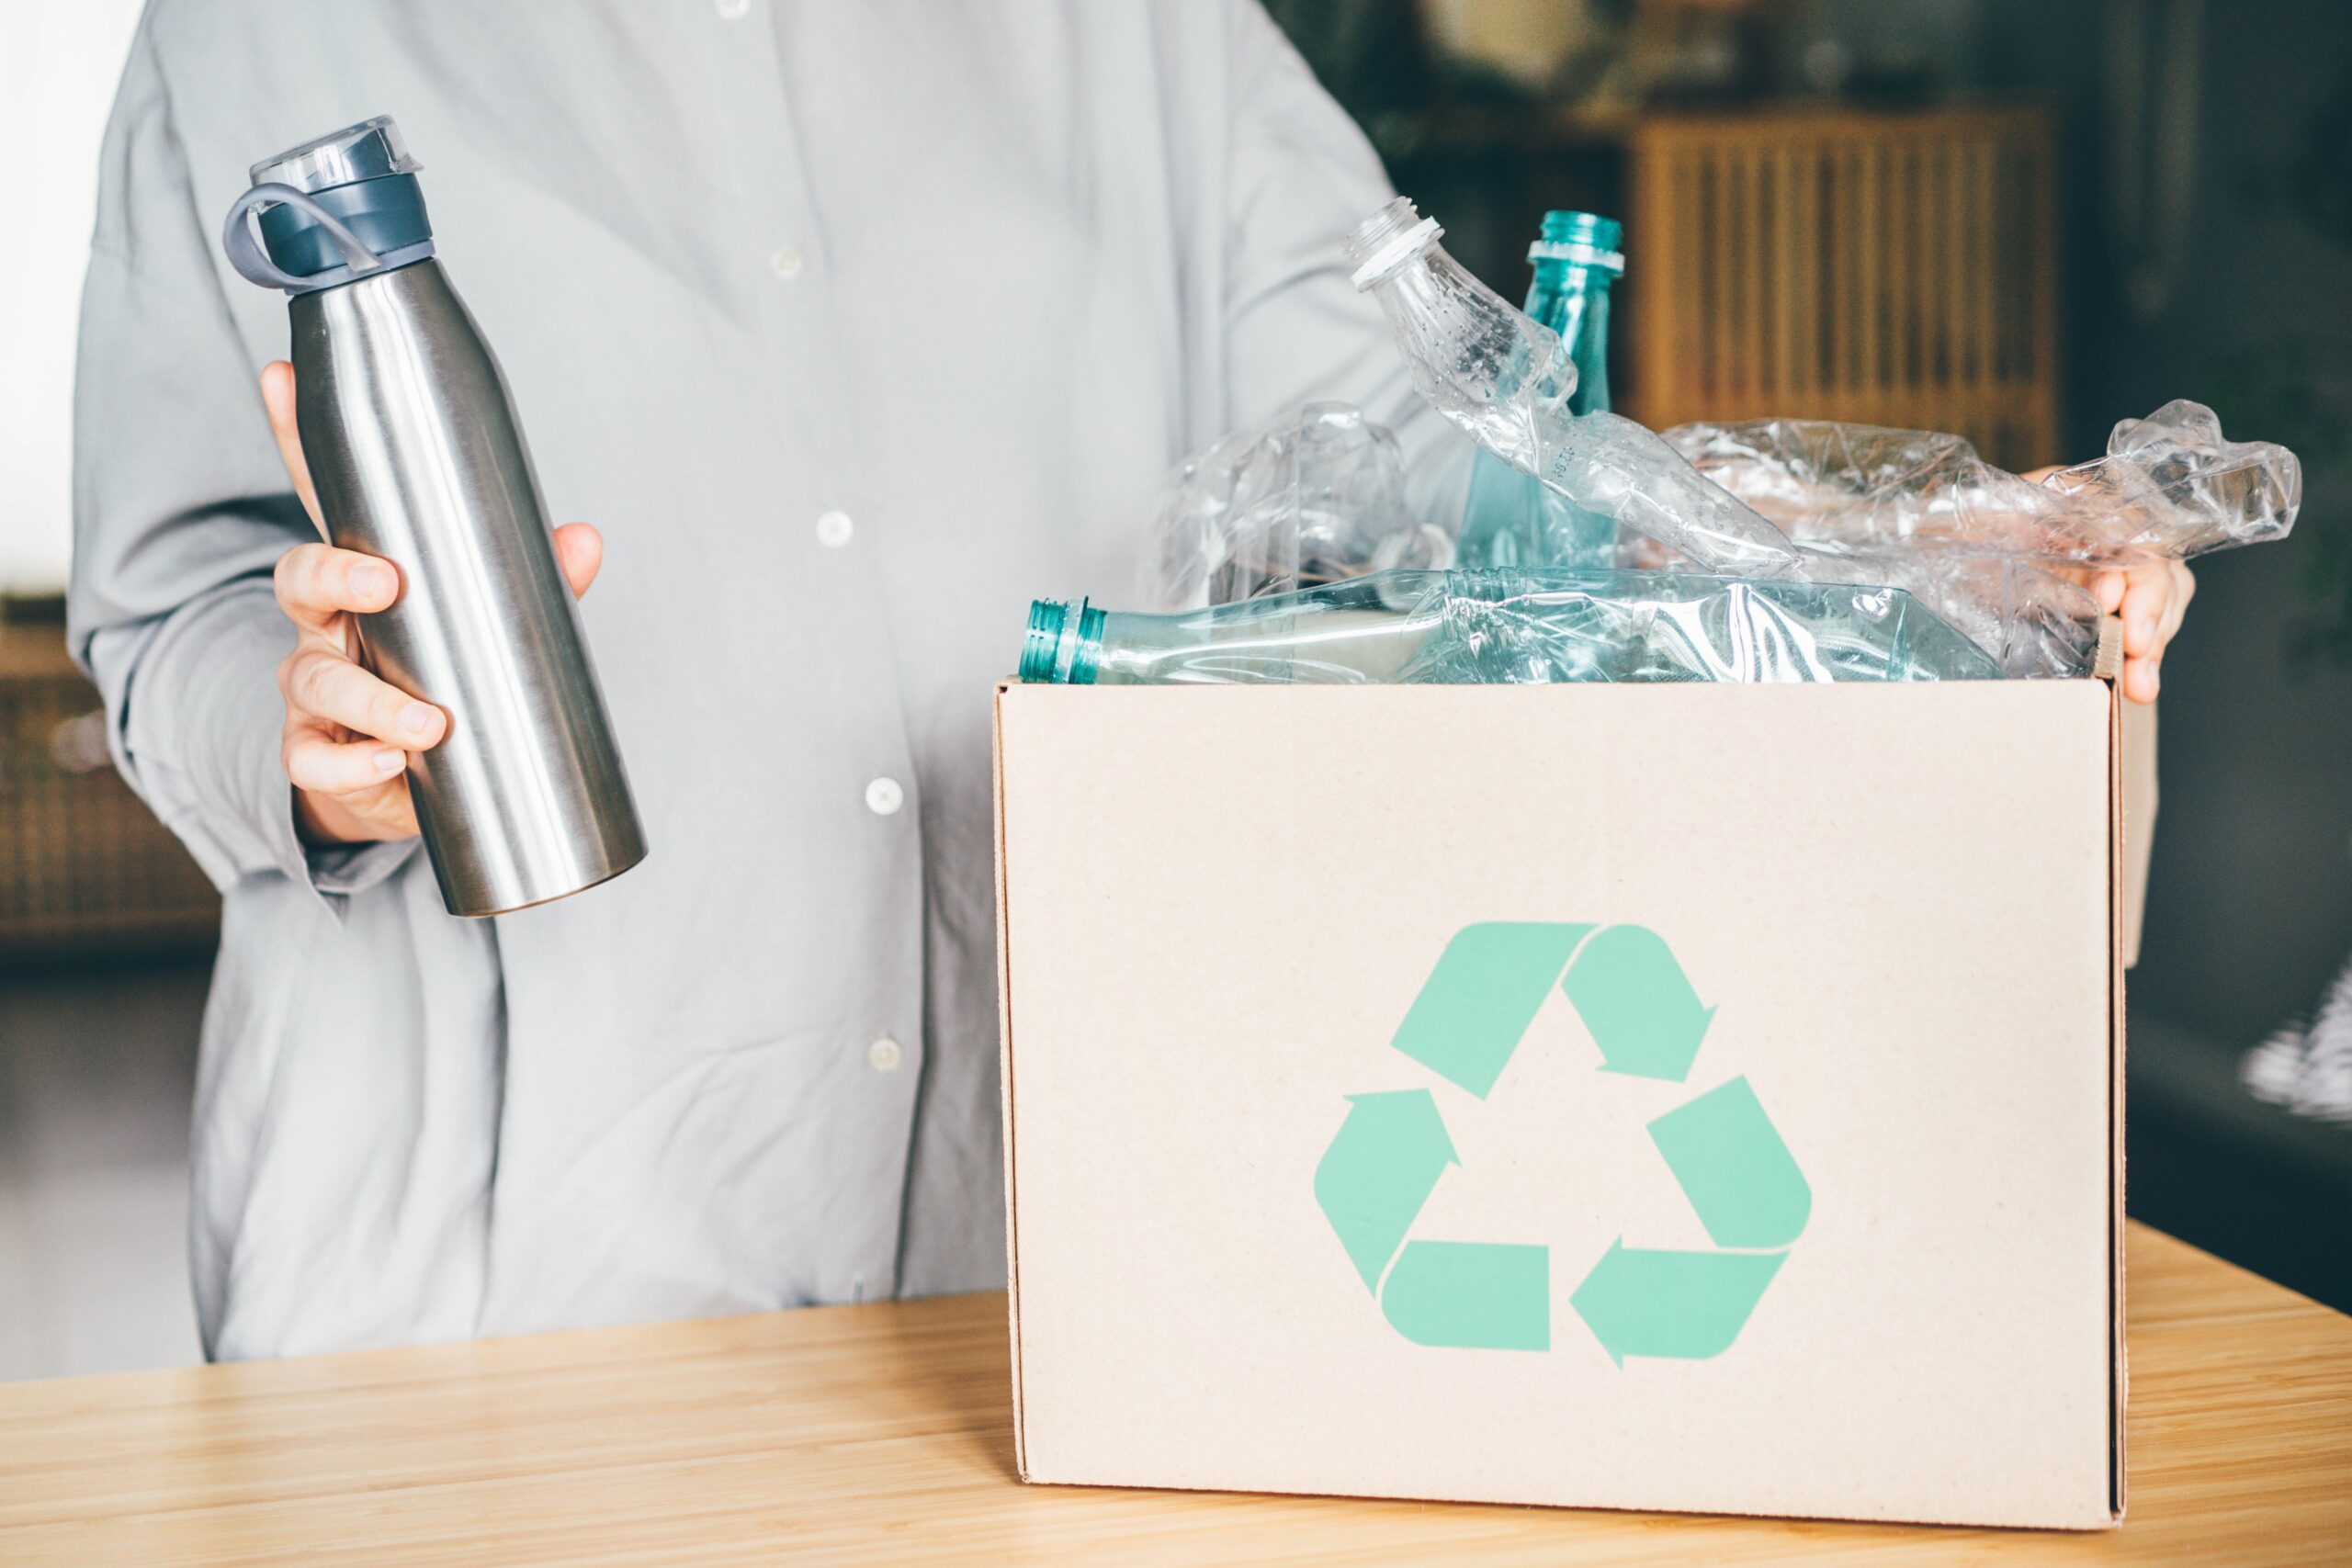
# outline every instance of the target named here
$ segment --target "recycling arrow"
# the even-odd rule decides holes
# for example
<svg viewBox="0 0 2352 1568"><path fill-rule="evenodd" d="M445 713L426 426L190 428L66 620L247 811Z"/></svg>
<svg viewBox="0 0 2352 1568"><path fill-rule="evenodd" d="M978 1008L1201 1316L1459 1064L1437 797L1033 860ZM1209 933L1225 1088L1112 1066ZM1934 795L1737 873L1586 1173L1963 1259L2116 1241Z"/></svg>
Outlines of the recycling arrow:
<svg viewBox="0 0 2352 1568"><path fill-rule="evenodd" d="M1702 1005L1665 942L1647 928L1617 925L1592 938L1563 981L1563 987L1601 1051L1605 1070L1679 1082L1685 1079L1715 1010Z"/></svg>
<svg viewBox="0 0 2352 1568"><path fill-rule="evenodd" d="M1810 1217L1811 1189L1745 1076L1719 1084L1648 1123L1648 1133L1717 1251L1630 1248L1620 1235L1569 1295L1569 1304L1620 1367L1627 1357L1712 1359L1735 1342ZM1599 1048L1600 1071L1679 1083L1687 1079L1717 1010L1703 1003L1664 939L1644 926L1486 921L1464 928L1450 940L1391 1041L1401 1054L1482 1100L1490 1093L1556 984ZM1351 1110L1315 1171L1315 1198L1388 1323L1408 1341L1430 1347L1546 1350L1551 1348L1550 1249L1538 1244L1412 1239L1408 1233L1449 1166L1460 1163L1434 1098L1427 1089L1349 1096Z"/></svg>
<svg viewBox="0 0 2352 1568"><path fill-rule="evenodd" d="M1800 1235L1810 1214L1811 1190L1745 1077L1736 1077L1649 1123L1648 1132L1713 1242L1724 1247L1785 1248Z"/></svg>
<svg viewBox="0 0 2352 1568"><path fill-rule="evenodd" d="M1414 1240L1403 1249L1381 1294L1384 1315L1406 1338L1425 1346L1545 1350L1550 1345L1549 1252L1542 1246Z"/></svg>
<svg viewBox="0 0 2352 1568"><path fill-rule="evenodd" d="M1446 1167L1458 1161L1431 1094L1426 1089L1351 1096L1351 1113L1318 1166L1315 1179L1316 1197L1367 1287L1377 1290L1379 1280Z"/></svg>
<svg viewBox="0 0 2352 1568"><path fill-rule="evenodd" d="M1619 1237L1571 1295L1570 1303L1618 1365L1628 1356L1705 1359L1728 1349L1781 1265L1784 1254L1639 1250L1627 1248Z"/></svg>
<svg viewBox="0 0 2352 1568"><path fill-rule="evenodd" d="M1483 1100L1489 1092L1589 925L1488 922L1468 926L1452 939L1393 1038L1396 1049Z"/></svg>

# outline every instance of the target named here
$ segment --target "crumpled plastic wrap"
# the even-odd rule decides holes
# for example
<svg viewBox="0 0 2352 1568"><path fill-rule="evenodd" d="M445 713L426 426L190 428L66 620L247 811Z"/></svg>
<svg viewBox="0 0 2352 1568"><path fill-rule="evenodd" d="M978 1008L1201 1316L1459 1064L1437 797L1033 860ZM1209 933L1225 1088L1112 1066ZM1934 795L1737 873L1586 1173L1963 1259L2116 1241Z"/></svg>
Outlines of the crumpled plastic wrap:
<svg viewBox="0 0 2352 1568"><path fill-rule="evenodd" d="M2079 676L2113 660L2095 600L2059 572L2123 565L2283 536L2300 502L2301 476L2294 456L2273 444L2227 442L2210 409L2183 400L2117 427L2106 457L2063 471L2040 486L1989 466L1961 437L1800 421L1685 426L1664 438L1611 413L1570 416L1566 403L1576 374L1556 336L1473 278L1435 242L1442 230L1400 198L1361 225L1347 243L1356 287L1376 297L1423 397L1481 446L1577 505L1621 525L1620 566L1681 567L1735 577L1894 584L1966 633L2012 676Z"/></svg>
<svg viewBox="0 0 2352 1568"><path fill-rule="evenodd" d="M2060 470L2040 484L1991 466L1961 436L1814 421L1780 419L1685 425L1665 432L1665 439L1703 475L1813 550L1856 555L1885 550L1954 550L2064 567L2117 567L2282 538L2290 529L2301 502L2301 470L2294 454L2273 443L2228 441L2211 408L2176 400L2144 419L2119 423L2104 457Z"/></svg>
<svg viewBox="0 0 2352 1568"><path fill-rule="evenodd" d="M2110 623L2087 588L2029 562L1966 553L1894 549L1829 552L1805 548L1803 573L1809 581L1892 586L1904 590L1991 656L2008 678L2059 679L2117 674L2121 651Z"/></svg>
<svg viewBox="0 0 2352 1568"><path fill-rule="evenodd" d="M1611 572L1575 577L1521 570L1453 574L1443 592L1443 635L1431 637L1397 680L1423 683L1545 683L1589 681L1762 682L1905 682L1998 678L2001 671L1987 653L1902 590L1881 586Z"/></svg>
<svg viewBox="0 0 2352 1568"><path fill-rule="evenodd" d="M1820 515L1834 490L1820 476L1847 470L1795 464L1791 445L1771 438L1790 422L1715 428L1755 435L1699 447L1716 461L1713 471L1693 463L1687 449L1614 412L1568 413L1576 371L1555 333L1504 301L1454 262L1401 201L1363 225L1349 242L1360 286L1377 296L1422 396L1486 449L1537 479L1578 508L1621 525L1621 563L1668 566L1727 576L1897 586L1961 629L2013 677L2060 677L2089 673L2098 660L2099 609L2087 592L2027 565L1924 558L1904 540L1858 526L1849 539L1825 533L1792 540L1779 520Z"/></svg>
<svg viewBox="0 0 2352 1568"><path fill-rule="evenodd" d="M1305 404L1261 430L1232 434L1182 464L1171 477L1157 517L1139 586L1147 603L1162 609L1185 609L1258 597L1385 570L1442 570L1453 561L1453 536L1413 517L1406 505L1402 454L1392 434L1347 403L1328 401Z"/></svg>
<svg viewBox="0 0 2352 1568"><path fill-rule="evenodd" d="M2120 648L2098 601L2084 585L2033 563L1956 551L1811 544L1799 547L1801 577L1809 581L1891 586L1903 589L1994 657L2005 676L2020 679L2111 676L2120 670ZM1700 568L1643 535L1625 535L1620 538L1616 562L1621 570L1655 572L1700 571Z"/></svg>
<svg viewBox="0 0 2352 1568"><path fill-rule="evenodd" d="M1310 590L1170 614L1130 614L1044 602L1034 607L1020 671L1024 681L1080 683L1442 683L1908 682L1997 678L2001 672L1987 654L1900 590L1773 580L1735 580L1688 574L1504 569L1450 572L1385 571Z"/></svg>

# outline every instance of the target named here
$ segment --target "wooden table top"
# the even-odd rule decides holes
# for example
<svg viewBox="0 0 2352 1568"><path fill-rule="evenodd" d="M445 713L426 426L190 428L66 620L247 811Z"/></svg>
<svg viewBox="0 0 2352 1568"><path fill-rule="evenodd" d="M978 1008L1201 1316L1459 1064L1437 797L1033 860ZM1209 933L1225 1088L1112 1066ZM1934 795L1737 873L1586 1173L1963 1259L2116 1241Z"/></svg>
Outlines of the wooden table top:
<svg viewBox="0 0 2352 1568"><path fill-rule="evenodd" d="M2352 1320L2137 1225L2129 1237L2130 1515L2120 1531L2072 1535L1294 1497L1023 1486L1012 1472L1004 1304L994 1293L0 1387L0 1563L731 1563L748 1561L1238 1562L1413 1562L1548 1563L2080 1562L2342 1562L2352 1560Z"/></svg>

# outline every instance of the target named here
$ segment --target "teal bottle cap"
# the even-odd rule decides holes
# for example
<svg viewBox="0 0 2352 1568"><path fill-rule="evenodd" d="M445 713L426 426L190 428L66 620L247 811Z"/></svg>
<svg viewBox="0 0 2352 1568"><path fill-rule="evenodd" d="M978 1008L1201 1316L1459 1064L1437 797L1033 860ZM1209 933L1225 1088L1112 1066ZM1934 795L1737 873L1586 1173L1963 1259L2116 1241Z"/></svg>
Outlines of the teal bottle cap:
<svg viewBox="0 0 2352 1568"><path fill-rule="evenodd" d="M1106 612L1090 607L1083 598L1072 603L1046 600L1033 601L1017 675L1023 683L1093 684Z"/></svg>

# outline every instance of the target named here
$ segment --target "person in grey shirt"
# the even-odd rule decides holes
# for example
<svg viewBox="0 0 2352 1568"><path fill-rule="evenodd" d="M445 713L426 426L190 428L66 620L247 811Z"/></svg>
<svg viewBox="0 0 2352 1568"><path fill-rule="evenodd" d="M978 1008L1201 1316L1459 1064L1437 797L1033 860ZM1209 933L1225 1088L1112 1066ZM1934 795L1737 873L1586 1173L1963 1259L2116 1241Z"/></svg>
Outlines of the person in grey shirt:
<svg viewBox="0 0 2352 1568"><path fill-rule="evenodd" d="M106 140L78 377L73 645L106 694L119 765L226 894L197 1094L191 1250L204 1346L236 1358L985 1287L1003 1279L988 754L990 681L1010 668L1031 596L1121 591L1170 462L1311 396L1357 401L1425 457L1449 438L1417 406L1374 306L1349 288L1340 242L1390 195L1375 156L1252 0L665 0L522 6L442 0L153 0L139 30ZM353 664L349 613L386 603L382 569L322 546L280 460L257 377L287 349L285 302L228 271L217 225L254 159L374 113L392 114L424 166L441 257L501 356L556 513L594 519L560 540L575 581L652 849L639 869L579 897L483 922L449 918L416 844L401 765L441 728ZM288 372L266 383L290 445Z"/></svg>
<svg viewBox="0 0 2352 1568"><path fill-rule="evenodd" d="M153 0L138 33L106 141L78 377L73 645L105 693L119 765L227 896L196 1106L191 1258L207 1351L238 1357L985 1287L1003 1278L988 753L989 683L1014 661L1026 602L1126 585L1157 486L1171 460L1311 397L1355 401L1404 439L1424 516L1457 515L1464 449L1415 399L1374 305L1349 287L1340 243L1391 195L1374 155L1252 0L583 0L556 7L425 0ZM610 706L652 845L644 865L582 896L480 923L447 917L415 841L401 769L442 726L353 665L350 615L387 602L379 568L320 545L270 430L299 469L288 410L285 303L228 270L216 229L254 160L376 113L392 114L424 166L440 256L503 361L552 508L595 521L560 534ZM2137 656L2163 648L2187 596L2115 581Z"/></svg>

